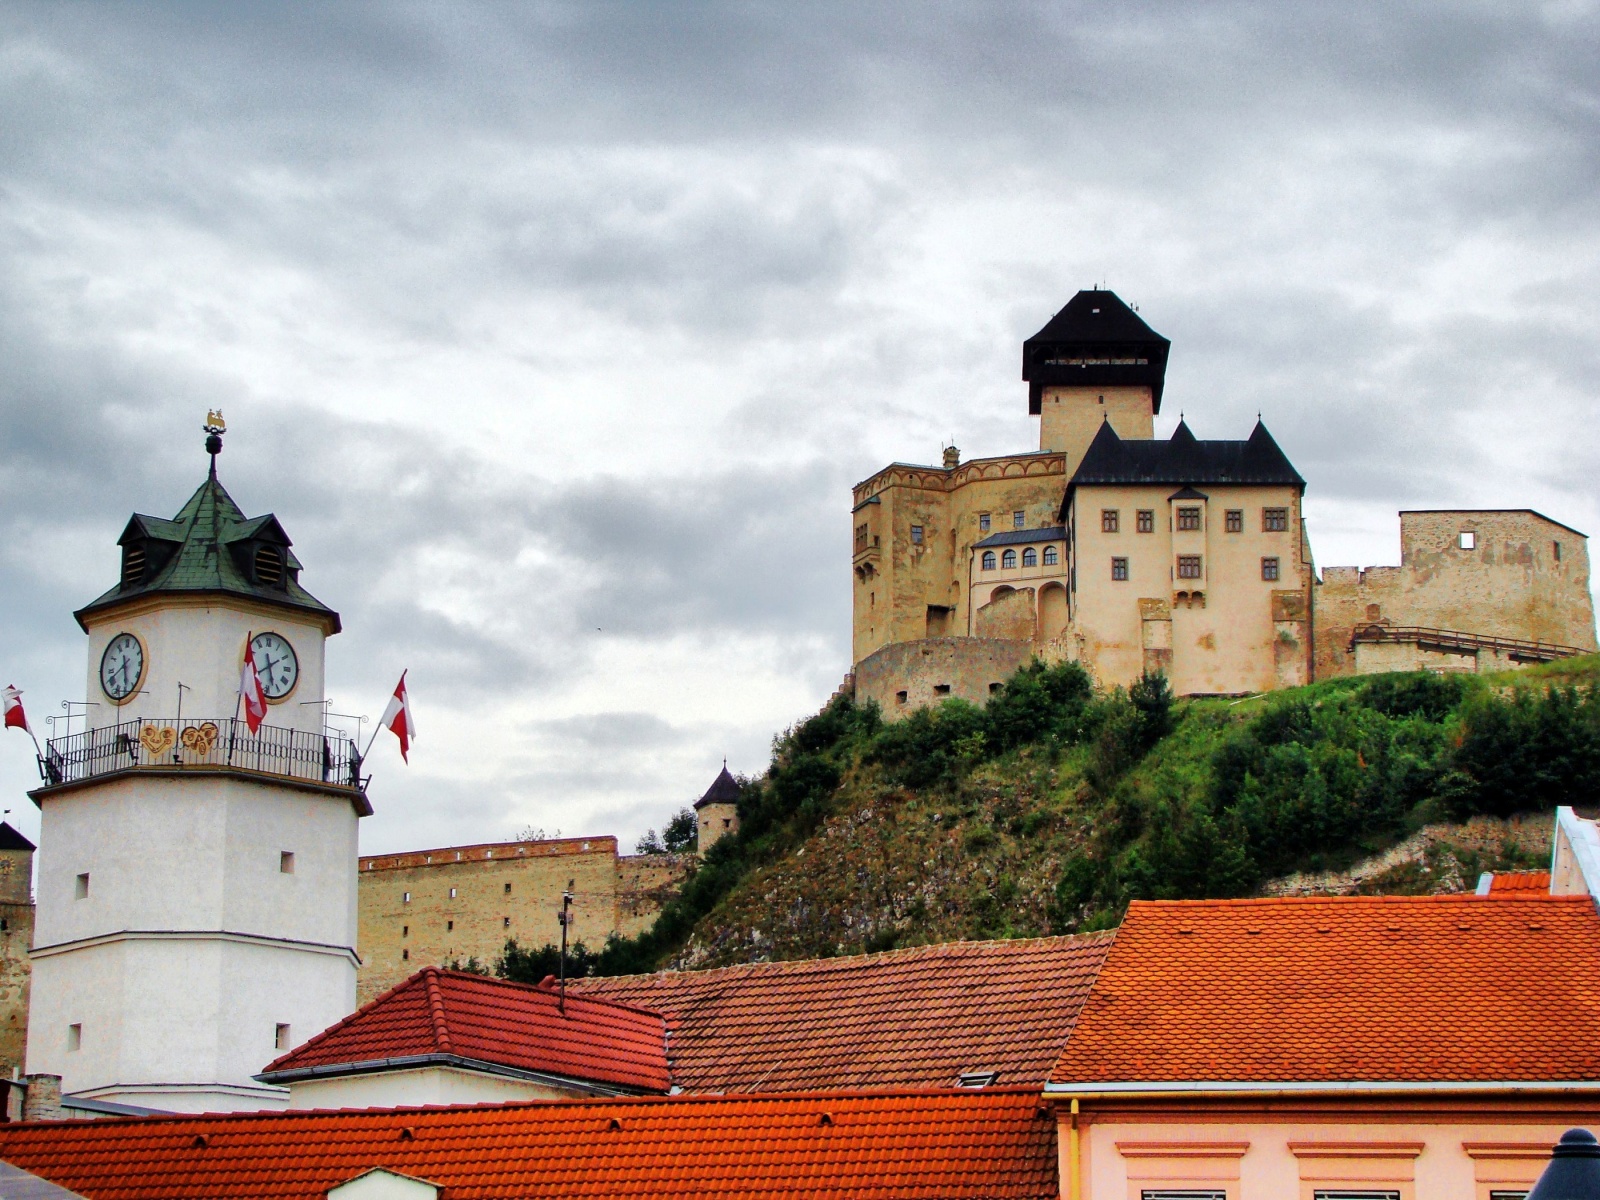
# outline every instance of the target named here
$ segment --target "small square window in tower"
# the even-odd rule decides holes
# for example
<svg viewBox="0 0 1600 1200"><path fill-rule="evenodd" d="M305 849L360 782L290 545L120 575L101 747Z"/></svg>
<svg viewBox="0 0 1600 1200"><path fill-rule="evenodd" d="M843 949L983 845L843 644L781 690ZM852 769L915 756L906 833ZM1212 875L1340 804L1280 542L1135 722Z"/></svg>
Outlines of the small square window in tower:
<svg viewBox="0 0 1600 1200"><path fill-rule="evenodd" d="M1126 581L1128 577L1128 559L1124 557L1112 557L1111 562L1111 576L1114 581Z"/></svg>
<svg viewBox="0 0 1600 1200"><path fill-rule="evenodd" d="M1265 581L1279 581L1279 557L1262 557L1261 562L1261 578Z"/></svg>
<svg viewBox="0 0 1600 1200"><path fill-rule="evenodd" d="M912 525L910 528L910 536L912 544L917 545L923 544L924 538L924 527L920 525Z"/></svg>
<svg viewBox="0 0 1600 1200"><path fill-rule="evenodd" d="M1102 522L1102 533L1119 533L1120 514L1118 509L1103 509L1101 514Z"/></svg>
<svg viewBox="0 0 1600 1200"><path fill-rule="evenodd" d="M287 1023L275 1023L274 1048L281 1051L291 1049L291 1026Z"/></svg>
<svg viewBox="0 0 1600 1200"><path fill-rule="evenodd" d="M67 1051L72 1052L80 1051L82 1043L82 1023L72 1023L67 1026Z"/></svg>
<svg viewBox="0 0 1600 1200"><path fill-rule="evenodd" d="M1198 531L1202 528L1201 519L1201 509L1197 506L1182 506L1177 509L1176 528L1181 531Z"/></svg>
<svg viewBox="0 0 1600 1200"><path fill-rule="evenodd" d="M991 514L986 512L978 514L978 523L980 532L987 534L991 529Z"/></svg>
<svg viewBox="0 0 1600 1200"><path fill-rule="evenodd" d="M1476 536L1474 531L1468 530L1464 530L1459 532L1458 542L1459 548L1463 550L1475 550Z"/></svg>
<svg viewBox="0 0 1600 1200"><path fill-rule="evenodd" d="M1013 512L1013 523L1015 529L1021 529L1025 528L1026 522L1026 515L1025 511L1019 510Z"/></svg>
<svg viewBox="0 0 1600 1200"><path fill-rule="evenodd" d="M1262 508L1262 530L1269 532L1282 532L1288 530L1288 509L1280 507Z"/></svg>
<svg viewBox="0 0 1600 1200"><path fill-rule="evenodd" d="M1154 532L1154 510L1141 509L1137 510L1136 529L1138 533L1145 534Z"/></svg>
<svg viewBox="0 0 1600 1200"><path fill-rule="evenodd" d="M288 851L280 851L279 866L280 873L287 874L295 874L295 856L294 852Z"/></svg>
<svg viewBox="0 0 1600 1200"><path fill-rule="evenodd" d="M1225 511L1225 531L1229 533L1241 533L1243 528L1243 509L1230 509Z"/></svg>
<svg viewBox="0 0 1600 1200"><path fill-rule="evenodd" d="M88 872L77 874L75 882L75 899L83 899L89 897L90 881L90 874Z"/></svg>

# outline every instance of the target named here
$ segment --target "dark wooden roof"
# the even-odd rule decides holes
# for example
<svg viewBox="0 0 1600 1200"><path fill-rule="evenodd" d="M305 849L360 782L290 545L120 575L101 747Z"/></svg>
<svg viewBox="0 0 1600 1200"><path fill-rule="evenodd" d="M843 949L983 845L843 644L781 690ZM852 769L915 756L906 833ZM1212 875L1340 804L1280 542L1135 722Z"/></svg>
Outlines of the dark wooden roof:
<svg viewBox="0 0 1600 1200"><path fill-rule="evenodd" d="M739 783L730 775L725 763L723 768L706 792L693 806L697 809L709 804L736 804L740 794Z"/></svg>
<svg viewBox="0 0 1600 1200"><path fill-rule="evenodd" d="M1191 488L1195 485L1285 485L1304 489L1305 482L1259 420L1247 440L1199 440L1182 420L1169 440L1121 439L1107 420L1091 443L1067 487L1068 501L1074 488L1083 485L1174 485ZM1067 500L1061 509L1065 518Z"/></svg>
<svg viewBox="0 0 1600 1200"><path fill-rule="evenodd" d="M1150 386L1155 411L1159 412L1170 342L1155 332L1114 293L1106 290L1079 291L1043 328L1023 343L1023 379L1030 383L1029 412L1040 413L1043 386Z"/></svg>
<svg viewBox="0 0 1600 1200"><path fill-rule="evenodd" d="M7 822L0 821L0 851L22 850L31 852L37 849L35 845Z"/></svg>

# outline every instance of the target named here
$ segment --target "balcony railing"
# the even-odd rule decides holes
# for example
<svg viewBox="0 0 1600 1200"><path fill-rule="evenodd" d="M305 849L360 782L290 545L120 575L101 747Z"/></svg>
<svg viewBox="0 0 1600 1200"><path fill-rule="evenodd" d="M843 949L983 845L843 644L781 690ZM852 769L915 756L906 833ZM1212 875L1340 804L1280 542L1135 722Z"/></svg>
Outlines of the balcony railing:
<svg viewBox="0 0 1600 1200"><path fill-rule="evenodd" d="M325 735L265 725L252 735L245 720L226 719L142 719L49 740L39 766L46 785L54 786L136 769L232 768L341 787L362 790L361 757L354 743L338 735Z"/></svg>
<svg viewBox="0 0 1600 1200"><path fill-rule="evenodd" d="M1358 643L1373 644L1414 644L1423 649L1469 656L1482 649L1500 652L1516 662L1547 662L1591 653L1580 647L1425 627L1389 626L1375 623L1356 627L1348 645L1352 652Z"/></svg>

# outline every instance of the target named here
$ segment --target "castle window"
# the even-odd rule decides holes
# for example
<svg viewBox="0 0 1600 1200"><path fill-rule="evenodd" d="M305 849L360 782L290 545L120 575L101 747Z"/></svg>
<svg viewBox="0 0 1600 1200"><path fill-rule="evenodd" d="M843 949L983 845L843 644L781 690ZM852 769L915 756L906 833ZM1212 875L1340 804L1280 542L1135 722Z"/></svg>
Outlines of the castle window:
<svg viewBox="0 0 1600 1200"><path fill-rule="evenodd" d="M1459 533L1458 545L1461 550L1474 550L1476 541L1475 532L1470 530L1464 530Z"/></svg>
<svg viewBox="0 0 1600 1200"><path fill-rule="evenodd" d="M280 852L280 873L289 874L295 873L295 856L294 852L286 851Z"/></svg>
<svg viewBox="0 0 1600 1200"><path fill-rule="evenodd" d="M984 512L978 515L978 523L980 532L987 533L991 531L991 513Z"/></svg>
<svg viewBox="0 0 1600 1200"><path fill-rule="evenodd" d="M1176 526L1179 531L1197 531L1201 529L1201 509L1197 506L1183 506L1178 508Z"/></svg>
<svg viewBox="0 0 1600 1200"><path fill-rule="evenodd" d="M934 694L942 696L948 696L951 692L951 685L947 684L938 684L934 686Z"/></svg>
<svg viewBox="0 0 1600 1200"><path fill-rule="evenodd" d="M275 1049L282 1051L291 1048L291 1026L287 1023L275 1023L274 1043Z"/></svg>
<svg viewBox="0 0 1600 1200"><path fill-rule="evenodd" d="M402 961L409 961L409 949L402 949Z"/></svg>
<svg viewBox="0 0 1600 1200"><path fill-rule="evenodd" d="M82 1043L82 1023L73 1023L68 1025L67 1032L67 1051L72 1052L80 1051Z"/></svg>
<svg viewBox="0 0 1600 1200"><path fill-rule="evenodd" d="M132 544L124 547L121 584L124 589L135 587L144 581L146 562L146 551L144 545Z"/></svg>
<svg viewBox="0 0 1600 1200"><path fill-rule="evenodd" d="M1262 525L1263 531L1274 532L1280 532L1288 530L1288 509L1280 507L1262 508Z"/></svg>
<svg viewBox="0 0 1600 1200"><path fill-rule="evenodd" d="M1553 549L1553 555L1554 561L1560 562L1561 558L1561 544L1557 541L1553 541L1552 545Z"/></svg>
<svg viewBox="0 0 1600 1200"><path fill-rule="evenodd" d="M858 554L867 548L868 540L868 525L864 523L856 526L854 536L854 549Z"/></svg>
<svg viewBox="0 0 1600 1200"><path fill-rule="evenodd" d="M412 897L411 893L408 891L403 893L402 903L409 904L411 901Z"/></svg>
<svg viewBox="0 0 1600 1200"><path fill-rule="evenodd" d="M1102 520L1102 533L1119 533L1119 509L1103 509L1101 514Z"/></svg>
<svg viewBox="0 0 1600 1200"><path fill-rule="evenodd" d="M1229 533L1241 533L1243 526L1243 510L1237 509L1230 509L1225 511L1225 530Z"/></svg>
<svg viewBox="0 0 1600 1200"><path fill-rule="evenodd" d="M402 937L405 938L409 936L409 925L402 925Z"/></svg>
<svg viewBox="0 0 1600 1200"><path fill-rule="evenodd" d="M453 932L453 920L447 920L447 932Z"/></svg>
<svg viewBox="0 0 1600 1200"><path fill-rule="evenodd" d="M896 692L896 703L899 705L905 705L908 700L908 692L904 690Z"/></svg>
<svg viewBox="0 0 1600 1200"><path fill-rule="evenodd" d="M1037 551L1032 547L1024 549L1022 556L1022 565L1025 567L1037 567Z"/></svg>
<svg viewBox="0 0 1600 1200"><path fill-rule="evenodd" d="M1262 557L1261 562L1261 578L1265 581L1279 581L1279 557Z"/></svg>
<svg viewBox="0 0 1600 1200"><path fill-rule="evenodd" d="M511 924L510 916L504 916L503 919L503 928L510 928Z"/></svg>
<svg viewBox="0 0 1600 1200"><path fill-rule="evenodd" d="M512 884L509 882L505 883L503 888L504 894L511 894L512 890Z"/></svg>
<svg viewBox="0 0 1600 1200"><path fill-rule="evenodd" d="M1019 510L1013 512L1013 523L1015 529L1025 529L1026 517L1025 511Z"/></svg>
<svg viewBox="0 0 1600 1200"><path fill-rule="evenodd" d="M923 544L924 536L924 527L920 525L912 525L910 528L910 535L912 544L917 545Z"/></svg>
<svg viewBox="0 0 1600 1200"><path fill-rule="evenodd" d="M1014 569L1017 565L1017 555L1015 550L1007 549L1002 554L1001 562L1003 569Z"/></svg>
<svg viewBox="0 0 1600 1200"><path fill-rule="evenodd" d="M90 877L89 873L81 873L76 876L75 885L75 899L83 899L89 897L90 881Z"/></svg>
<svg viewBox="0 0 1600 1200"><path fill-rule="evenodd" d="M256 550L254 561L256 582L261 585L276 587L282 583L284 563L282 550L278 547L264 544Z"/></svg>
<svg viewBox="0 0 1600 1200"><path fill-rule="evenodd" d="M1136 529L1138 533L1154 533L1154 510L1139 509L1136 516Z"/></svg>
<svg viewBox="0 0 1600 1200"><path fill-rule="evenodd" d="M984 551L981 561L982 570L989 571L996 569L996 554L992 551Z"/></svg>
<svg viewBox="0 0 1600 1200"><path fill-rule="evenodd" d="M449 898L453 899L457 897L457 888L451 887L449 890Z"/></svg>
<svg viewBox="0 0 1600 1200"><path fill-rule="evenodd" d="M1124 557L1112 557L1111 562L1111 576L1114 581L1126 581L1128 577L1128 559Z"/></svg>
<svg viewBox="0 0 1600 1200"><path fill-rule="evenodd" d="M1177 577L1183 579L1198 579L1202 577L1202 556L1196 555L1180 555L1177 559Z"/></svg>
<svg viewBox="0 0 1600 1200"><path fill-rule="evenodd" d="M1057 565L1059 560L1059 554L1058 549L1054 546L1048 546L1044 549L1043 556L1043 561L1045 565L1050 566Z"/></svg>

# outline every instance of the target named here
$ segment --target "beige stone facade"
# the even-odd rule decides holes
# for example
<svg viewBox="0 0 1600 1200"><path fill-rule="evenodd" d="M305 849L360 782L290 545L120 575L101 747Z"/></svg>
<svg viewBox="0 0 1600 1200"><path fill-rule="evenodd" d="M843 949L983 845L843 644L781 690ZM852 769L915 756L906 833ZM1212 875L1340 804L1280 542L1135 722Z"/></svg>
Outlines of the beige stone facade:
<svg viewBox="0 0 1600 1200"><path fill-rule="evenodd" d="M1170 441L1155 441L1167 345L1110 292L1084 292L1024 346L1030 411L1039 416L1039 451L963 462L952 447L939 467L894 463L855 486L853 494L853 689L858 699L877 701L888 718L952 696L983 703L997 683L1030 658L1081 661L1102 686L1129 685L1145 671L1163 671L1179 695L1242 694L1304 684L1316 677L1379 670L1488 669L1596 647L1585 535L1529 511L1403 512L1401 566L1316 572L1301 507L1306 485L1260 423L1245 441L1199 441L1182 422ZM1467 633L1468 641L1395 640L1412 626ZM1551 654L1526 648L1529 642L1554 644ZM1391 632L1354 635L1377 623Z"/></svg>
<svg viewBox="0 0 1600 1200"><path fill-rule="evenodd" d="M1571 650L1590 652L1597 648L1586 535L1530 510L1431 510L1401 512L1401 562L1399 566L1325 567L1314 595L1318 677L1396 670L1480 671L1504 669ZM1358 631L1373 631L1373 640L1355 641Z"/></svg>
<svg viewBox="0 0 1600 1200"><path fill-rule="evenodd" d="M358 1001L364 1004L421 968L474 958L487 965L501 956L508 938L531 950L562 941L559 914L565 888L574 892L569 938L597 951L612 933L631 937L649 926L666 900L675 895L693 859L685 855L619 855L615 836L460 846L359 859L359 951L363 960L358 980Z"/></svg>
<svg viewBox="0 0 1600 1200"><path fill-rule="evenodd" d="M0 1071L7 1077L24 1069L31 971L29 953L32 945L34 926L34 903L32 891L33 847L7 824L0 824Z"/></svg>

